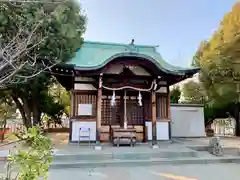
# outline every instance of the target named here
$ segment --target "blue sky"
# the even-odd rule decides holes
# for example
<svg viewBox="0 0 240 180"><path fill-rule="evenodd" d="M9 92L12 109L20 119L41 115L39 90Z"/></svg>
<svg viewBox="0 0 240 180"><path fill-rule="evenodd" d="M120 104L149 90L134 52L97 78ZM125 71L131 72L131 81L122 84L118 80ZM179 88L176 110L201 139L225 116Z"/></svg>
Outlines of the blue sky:
<svg viewBox="0 0 240 180"><path fill-rule="evenodd" d="M131 39L135 38L135 44L159 45L158 51L159 51L165 60L172 64L184 67L190 66L192 57L196 51L201 40L208 39L216 28L226 12L230 11L236 0L81 0L82 6L88 18L87 30L84 36L85 40L126 43L130 43Z"/></svg>

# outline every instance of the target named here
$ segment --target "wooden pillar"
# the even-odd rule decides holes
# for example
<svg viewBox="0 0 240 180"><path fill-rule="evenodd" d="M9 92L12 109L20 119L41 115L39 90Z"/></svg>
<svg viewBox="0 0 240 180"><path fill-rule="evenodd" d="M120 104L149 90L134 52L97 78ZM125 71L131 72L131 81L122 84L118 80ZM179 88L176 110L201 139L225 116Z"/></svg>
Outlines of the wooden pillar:
<svg viewBox="0 0 240 180"><path fill-rule="evenodd" d="M74 103L75 95L72 89L70 92L70 103L71 101L70 106L70 118L71 118L75 115L74 112L75 112L74 107L75 109Z"/></svg>
<svg viewBox="0 0 240 180"><path fill-rule="evenodd" d="M126 92L127 94L126 89L124 89L124 120L123 125L124 129L127 129L127 101L126 103L127 99Z"/></svg>
<svg viewBox="0 0 240 180"><path fill-rule="evenodd" d="M69 126L69 140L71 143L72 139L72 119L75 115L75 94L72 89L70 92L70 111Z"/></svg>
<svg viewBox="0 0 240 180"><path fill-rule="evenodd" d="M153 146L157 144L157 134L156 119L156 92L154 91L151 92L151 96L152 112L152 144Z"/></svg>
<svg viewBox="0 0 240 180"><path fill-rule="evenodd" d="M167 116L170 121L171 116L170 105L170 93L169 86L167 86L167 111L168 109Z"/></svg>
<svg viewBox="0 0 240 180"><path fill-rule="evenodd" d="M121 94L120 101L120 127L123 128L124 126L124 96L125 95Z"/></svg>
<svg viewBox="0 0 240 180"><path fill-rule="evenodd" d="M101 128L101 116L102 100L102 88L100 85L98 89L97 102L97 111L96 126L96 144L100 144Z"/></svg>
<svg viewBox="0 0 240 180"><path fill-rule="evenodd" d="M170 100L170 93L169 86L167 86L167 94L168 92L167 97L167 106L168 112L167 116L169 121L168 125L169 129L169 139L171 139L171 122L172 124L171 120L171 116L170 103L171 103Z"/></svg>

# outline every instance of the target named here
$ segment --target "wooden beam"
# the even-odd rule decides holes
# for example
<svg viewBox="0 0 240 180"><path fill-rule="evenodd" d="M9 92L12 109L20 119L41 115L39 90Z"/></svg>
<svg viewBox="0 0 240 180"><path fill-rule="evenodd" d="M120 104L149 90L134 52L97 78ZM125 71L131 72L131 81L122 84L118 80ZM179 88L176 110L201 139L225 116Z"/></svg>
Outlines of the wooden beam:
<svg viewBox="0 0 240 180"><path fill-rule="evenodd" d="M157 144L157 134L156 119L156 92L154 91L151 92L151 96L152 112L152 144L153 146Z"/></svg>
<svg viewBox="0 0 240 180"><path fill-rule="evenodd" d="M86 95L95 94L96 96L97 92L96 90L72 90L72 92L78 95L82 94L80 95Z"/></svg>
<svg viewBox="0 0 240 180"><path fill-rule="evenodd" d="M74 81L74 83L76 83L79 84L77 83L82 84L95 84L95 82L93 81Z"/></svg>
<svg viewBox="0 0 240 180"><path fill-rule="evenodd" d="M98 88L97 103L97 111L96 126L96 143L99 144L100 144L101 128L101 113L102 97L102 88L100 87Z"/></svg>
<svg viewBox="0 0 240 180"><path fill-rule="evenodd" d="M152 76L136 75L132 74L134 75L119 74L104 74L103 77L109 79L107 78L121 80L128 78L126 79L141 80L146 80L151 82L153 79L153 77Z"/></svg>

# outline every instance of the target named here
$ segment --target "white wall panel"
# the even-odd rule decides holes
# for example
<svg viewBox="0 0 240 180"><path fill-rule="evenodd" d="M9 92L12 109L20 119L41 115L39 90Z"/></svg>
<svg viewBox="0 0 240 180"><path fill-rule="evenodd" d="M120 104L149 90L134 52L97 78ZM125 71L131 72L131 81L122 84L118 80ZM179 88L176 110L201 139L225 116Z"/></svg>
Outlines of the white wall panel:
<svg viewBox="0 0 240 180"><path fill-rule="evenodd" d="M157 122L156 127L157 125L157 140L169 140L169 123L167 122Z"/></svg>
<svg viewBox="0 0 240 180"><path fill-rule="evenodd" d="M90 128L91 132L90 130L90 140L92 141L96 141L96 122L89 122L77 121L73 121L72 124L72 141L78 141L79 137L79 130L81 127ZM82 138L79 140L84 141L88 141L88 138ZM81 134L84 135L88 135L88 133L83 133L85 134Z"/></svg>
<svg viewBox="0 0 240 180"><path fill-rule="evenodd" d="M158 122L156 123L157 133L157 140L169 140L169 126L168 122ZM145 123L147 127L148 131L148 140L152 140L152 122L149 122L149 121Z"/></svg>
<svg viewBox="0 0 240 180"><path fill-rule="evenodd" d="M171 106L171 118L172 122L171 125L171 129L172 137L201 137L205 136L204 116L203 107L185 106Z"/></svg>

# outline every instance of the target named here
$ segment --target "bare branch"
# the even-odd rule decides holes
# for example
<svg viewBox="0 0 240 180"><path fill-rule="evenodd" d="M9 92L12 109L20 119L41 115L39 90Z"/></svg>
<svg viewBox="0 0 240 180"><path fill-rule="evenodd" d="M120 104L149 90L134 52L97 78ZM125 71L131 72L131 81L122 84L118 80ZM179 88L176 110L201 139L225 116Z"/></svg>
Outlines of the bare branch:
<svg viewBox="0 0 240 180"><path fill-rule="evenodd" d="M52 60L43 61L40 56L40 55L36 53L36 49L42 44L43 44L48 37L40 37L43 36L39 32L39 28L41 28L45 20L50 17L53 12L50 13L44 13L40 19L36 19L35 24L32 28L26 25L22 27L18 27L18 31L13 38L11 34L7 37L2 37L2 34L0 34L1 39L0 40L0 88L3 88L12 84L23 83L29 81L27 80L37 76L43 72L47 71L51 71L51 68L57 64L50 61ZM18 3L32 2L36 3L39 2L34 0L32 1L7 1L7 0L3 2ZM57 4L64 3L70 0L61 0L51 3L59 3Z"/></svg>

